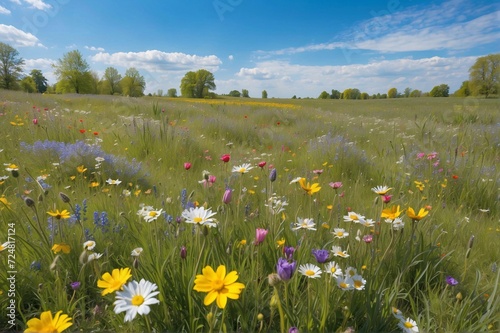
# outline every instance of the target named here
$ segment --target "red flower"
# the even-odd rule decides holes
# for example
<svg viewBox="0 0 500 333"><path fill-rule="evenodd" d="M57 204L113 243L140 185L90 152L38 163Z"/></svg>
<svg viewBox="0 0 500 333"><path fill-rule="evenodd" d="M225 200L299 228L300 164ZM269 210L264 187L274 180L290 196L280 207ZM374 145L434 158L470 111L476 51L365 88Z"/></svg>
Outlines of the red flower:
<svg viewBox="0 0 500 333"><path fill-rule="evenodd" d="M258 165L261 169L266 165L266 161L262 161L258 163Z"/></svg>
<svg viewBox="0 0 500 333"><path fill-rule="evenodd" d="M191 168L192 164L188 162L185 162L184 165L185 170L189 170Z"/></svg>
<svg viewBox="0 0 500 333"><path fill-rule="evenodd" d="M458 179L459 178L458 175L452 175L453 180L454 179Z"/></svg>
<svg viewBox="0 0 500 333"><path fill-rule="evenodd" d="M230 160L230 154L225 154L221 156L220 160L221 160L225 163L229 162Z"/></svg>
<svg viewBox="0 0 500 333"><path fill-rule="evenodd" d="M96 136L100 134L96 131L92 133Z"/></svg>
<svg viewBox="0 0 500 333"><path fill-rule="evenodd" d="M79 129L80 133L84 134L86 131L85 129L80 129L80 131Z"/></svg>

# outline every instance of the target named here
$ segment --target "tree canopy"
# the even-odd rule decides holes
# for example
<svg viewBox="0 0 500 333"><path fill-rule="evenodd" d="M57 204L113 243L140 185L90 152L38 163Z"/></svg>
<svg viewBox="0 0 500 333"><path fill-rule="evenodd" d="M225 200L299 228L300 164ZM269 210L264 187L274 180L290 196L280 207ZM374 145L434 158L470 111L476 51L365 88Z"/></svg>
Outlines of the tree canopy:
<svg viewBox="0 0 500 333"><path fill-rule="evenodd" d="M92 84L93 78L91 74L89 65L78 50L74 50L67 53L53 65L55 73L58 78L57 91L63 93L73 92L78 94L81 93L88 93L92 92Z"/></svg>
<svg viewBox="0 0 500 333"><path fill-rule="evenodd" d="M448 97L449 95L449 86L446 84L441 84L441 85L433 87L429 94L432 97Z"/></svg>
<svg viewBox="0 0 500 333"><path fill-rule="evenodd" d="M17 89L18 87L17 81L20 79L22 72L22 66L24 65L24 61L19 55L18 51L9 45L4 43L0 42L0 88L9 89Z"/></svg>
<svg viewBox="0 0 500 333"><path fill-rule="evenodd" d="M146 85L144 77L140 75L140 74L136 68L132 67L127 70L124 77L120 83L123 93L123 95L133 97L140 97L144 95L144 90Z"/></svg>
<svg viewBox="0 0 500 333"><path fill-rule="evenodd" d="M31 70L30 75L34 82L36 87L36 91L40 93L45 93L43 92L47 91L48 83L47 79L44 76L41 70L36 69L32 69L34 70Z"/></svg>
<svg viewBox="0 0 500 333"><path fill-rule="evenodd" d="M194 98L203 98L209 96L209 90L215 90L216 86L214 82L214 75L210 72L204 69L201 69L195 72L191 71L185 74L181 81L180 90L181 88L181 94L183 97Z"/></svg>
<svg viewBox="0 0 500 333"><path fill-rule="evenodd" d="M108 67L105 71L102 78L100 90L101 90L101 93L106 94L113 95L121 92L120 80L121 82L122 78L123 77L119 74L118 70L113 67Z"/></svg>
<svg viewBox="0 0 500 333"><path fill-rule="evenodd" d="M489 95L498 93L500 90L500 53L496 54L491 54L483 57L479 57L469 70L469 84L472 91L475 95L484 95L486 99Z"/></svg>

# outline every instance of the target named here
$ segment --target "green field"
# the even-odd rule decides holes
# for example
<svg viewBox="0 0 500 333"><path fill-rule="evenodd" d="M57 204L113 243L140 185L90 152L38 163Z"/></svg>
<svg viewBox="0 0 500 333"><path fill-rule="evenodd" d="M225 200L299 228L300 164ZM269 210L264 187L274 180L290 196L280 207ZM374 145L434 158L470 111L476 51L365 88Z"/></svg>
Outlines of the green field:
<svg viewBox="0 0 500 333"><path fill-rule="evenodd" d="M262 99L226 98L207 100L151 97L135 98L83 95L40 95L0 90L0 161L0 238L2 263L0 273L0 331L23 331L28 321L46 311L67 313L73 324L67 331L172 332L238 331L243 332L286 332L294 326L301 332L343 332L351 328L358 332L400 332L399 322L417 326L420 332L483 332L500 330L499 260L500 220L500 99L454 98L405 98L377 100ZM150 305L150 312L125 322L123 313L115 313L116 290L104 295L97 282L117 268L130 268L132 277L126 282L144 279L157 285L159 303ZM215 270L221 265L238 273L237 282L244 285L240 295L231 295L225 304L203 302L207 293L194 286L207 265ZM185 222L189 206L214 213L212 224ZM291 276L284 277L276 265L280 259L296 266ZM326 262L319 263L311 251L328 250ZM389 186L389 199L371 190L378 186ZM337 278L330 269L333 261L343 273ZM428 215L410 218L408 208ZM213 281L214 290L223 295L228 291ZM85 241L96 241L93 248L84 249ZM231 200L222 201L227 188L231 192ZM267 235L257 235L256 229L267 229ZM130 255L135 248L143 248L139 255ZM230 154L228 163L221 160L223 154ZM302 187L297 179L306 178Z"/></svg>

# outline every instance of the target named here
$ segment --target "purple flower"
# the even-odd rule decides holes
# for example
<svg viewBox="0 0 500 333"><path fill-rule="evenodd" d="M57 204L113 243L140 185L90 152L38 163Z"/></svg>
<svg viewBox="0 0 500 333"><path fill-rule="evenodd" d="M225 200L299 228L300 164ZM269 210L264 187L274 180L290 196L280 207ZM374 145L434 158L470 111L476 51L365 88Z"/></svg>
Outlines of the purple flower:
<svg viewBox="0 0 500 333"><path fill-rule="evenodd" d="M270 172L269 178L271 182L274 182L275 181L277 176L277 172L275 168L273 168Z"/></svg>
<svg viewBox="0 0 500 333"><path fill-rule="evenodd" d="M268 230L267 229L257 228L256 231L256 239L254 243L256 245L258 245L264 241L266 236L268 232Z"/></svg>
<svg viewBox="0 0 500 333"><path fill-rule="evenodd" d="M182 246L180 250L180 256L183 260L184 259L187 257L187 248L184 246Z"/></svg>
<svg viewBox="0 0 500 333"><path fill-rule="evenodd" d="M451 276L447 276L446 278L446 282L448 285L455 286L458 284L458 281L454 278Z"/></svg>
<svg viewBox="0 0 500 333"><path fill-rule="evenodd" d="M363 241L366 243L371 243L373 240L373 236L370 234L363 236Z"/></svg>
<svg viewBox="0 0 500 333"><path fill-rule="evenodd" d="M328 250L320 249L314 249L313 251L312 249L312 254L313 254L315 258L318 263L325 263L327 260L329 256L329 252Z"/></svg>
<svg viewBox="0 0 500 333"><path fill-rule="evenodd" d="M286 260L285 258L279 258L278 261L276 268L277 268L277 273L280 278L282 281L286 281L290 280L296 268L296 261L291 262L291 263Z"/></svg>
<svg viewBox="0 0 500 333"><path fill-rule="evenodd" d="M79 289L81 285L82 284L78 281L74 281L76 282L71 282L70 285L73 291L74 289L75 291Z"/></svg>
<svg viewBox="0 0 500 333"><path fill-rule="evenodd" d="M231 202L232 194L232 190L230 188L226 188L226 189L223 195L223 199L222 200L224 204L229 204Z"/></svg>
<svg viewBox="0 0 500 333"><path fill-rule="evenodd" d="M288 331L288 333L299 333L299 331L297 327L290 327Z"/></svg>
<svg viewBox="0 0 500 333"><path fill-rule="evenodd" d="M285 246L283 250L284 253L287 260L292 260L294 252L295 252L295 248L290 246Z"/></svg>

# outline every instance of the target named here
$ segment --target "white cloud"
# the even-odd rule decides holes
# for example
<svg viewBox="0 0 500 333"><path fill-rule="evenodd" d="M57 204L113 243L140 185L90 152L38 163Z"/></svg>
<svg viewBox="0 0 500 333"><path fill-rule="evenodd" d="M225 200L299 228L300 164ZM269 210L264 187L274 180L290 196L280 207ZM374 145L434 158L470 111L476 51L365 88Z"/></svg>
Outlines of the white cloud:
<svg viewBox="0 0 500 333"><path fill-rule="evenodd" d="M19 0L10 0L11 2L16 4L21 5L21 1Z"/></svg>
<svg viewBox="0 0 500 333"><path fill-rule="evenodd" d="M6 43L11 45L13 47L30 47L34 46L45 47L39 41L37 37L30 33L28 33L18 29L11 25L0 24L0 40Z"/></svg>
<svg viewBox="0 0 500 333"><path fill-rule="evenodd" d="M142 52L118 52L113 54L100 52L90 58L92 61L105 64L127 68L133 67L155 73L160 73L170 71L179 71L205 69L211 71L217 71L222 62L217 56L213 55L206 56L190 55L178 52L168 53L156 50L150 50Z"/></svg>
<svg viewBox="0 0 500 333"><path fill-rule="evenodd" d="M339 66L310 66L293 64L287 61L264 61L259 63L253 68L242 68L231 80L220 80L216 81L218 93L226 93L234 89L248 89L254 96L264 89L268 91L269 96L280 97L290 97L294 95L305 97L318 97L322 90L330 91L334 89L342 91L348 88L357 88L370 94L379 93L386 93L392 86L402 91L407 87L424 91L429 91L435 86L443 83L450 85L450 92L458 89L463 80L467 80L469 67L476 61L477 57L452 57L448 58L436 57L419 59L404 58L400 59L375 61L367 64L355 64Z"/></svg>
<svg viewBox="0 0 500 333"><path fill-rule="evenodd" d="M29 73L32 69L36 69L41 70L43 75L47 78L49 84L53 84L57 82L57 79L54 73L54 69L51 65L57 63L57 60L50 59L44 58L39 58L37 59L25 59L24 70L25 73Z"/></svg>
<svg viewBox="0 0 500 333"><path fill-rule="evenodd" d="M11 11L6 8L2 6L0 6L0 14L8 15L11 14Z"/></svg>
<svg viewBox="0 0 500 333"><path fill-rule="evenodd" d="M228 58L228 60L232 61L233 59L234 61L234 56L233 55L229 55Z"/></svg>
<svg viewBox="0 0 500 333"><path fill-rule="evenodd" d="M92 51L104 52L105 50L104 48L100 47L88 46L84 46L84 48L89 50Z"/></svg>
<svg viewBox="0 0 500 333"><path fill-rule="evenodd" d="M41 10L46 10L52 8L52 6L46 3L41 0L25 0L23 1L31 5L30 8L33 8Z"/></svg>

